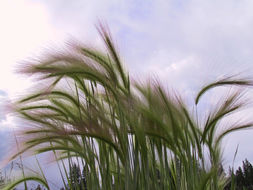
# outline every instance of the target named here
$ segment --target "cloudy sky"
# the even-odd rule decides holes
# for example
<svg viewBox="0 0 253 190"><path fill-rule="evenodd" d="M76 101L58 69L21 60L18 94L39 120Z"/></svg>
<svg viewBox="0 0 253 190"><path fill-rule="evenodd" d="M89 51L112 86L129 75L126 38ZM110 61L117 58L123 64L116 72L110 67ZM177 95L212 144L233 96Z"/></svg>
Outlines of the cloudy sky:
<svg viewBox="0 0 253 190"><path fill-rule="evenodd" d="M253 77L253 0L208 0L204 1L200 0L131 0L127 1L119 0L104 1L98 0L89 1L83 0L66 1L62 0L21 0L17 1L11 0L0 0L0 21L1 25L0 36L0 59L1 63L0 76L0 137L7 140L0 142L0 152L5 151L8 138L6 134L10 127L19 125L15 119L5 113L5 104L21 95L32 82L14 73L17 66L32 58L36 58L45 52L63 47L64 43L74 39L79 40L93 46L102 46L101 42L95 28L99 20L107 22L122 57L125 66L129 71L132 78L139 80L149 77L158 77L166 88L172 88L182 94L186 98L190 105L198 90L205 84L221 77L240 73L242 76ZM237 144L239 144L239 150L235 163L237 167L245 157L253 162L253 153L251 144L253 143L253 131L244 131L231 135L224 141L224 162L227 166L232 164L232 160ZM219 97L212 97L207 100L207 106L211 105ZM245 114L249 117L250 111Z"/></svg>

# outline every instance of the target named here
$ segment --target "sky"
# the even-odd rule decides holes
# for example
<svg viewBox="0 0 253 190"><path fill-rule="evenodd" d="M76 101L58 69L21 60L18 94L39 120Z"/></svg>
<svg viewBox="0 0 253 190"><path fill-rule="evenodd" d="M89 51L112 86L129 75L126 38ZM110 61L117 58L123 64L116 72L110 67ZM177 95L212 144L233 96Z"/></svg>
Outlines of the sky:
<svg viewBox="0 0 253 190"><path fill-rule="evenodd" d="M1 25L0 36L0 59L1 63L0 76L0 138L5 140L0 142L0 151L3 155L7 148L10 129L19 125L17 119L5 111L8 103L19 97L34 83L30 80L19 75L15 71L18 66L22 66L26 61L39 57L48 51L61 49L68 42L72 40L78 40L95 47L103 47L95 27L98 21L106 22L110 28L113 38L116 43L125 66L129 71L132 79L141 80L151 77L157 77L166 88L175 90L181 94L191 106L199 89L208 83L223 77L239 74L243 77L253 77L253 0L247 0L205 0L159 0L155 1L147 0L110 0L106 1L96 0L91 1L81 0L70 1L56 0L21 0L17 1L11 0L0 0L0 21ZM232 134L224 140L224 162L227 167L232 164L233 156L238 144L239 148L234 165L238 166L246 158L253 163L253 153L251 144L253 143L253 130L248 130ZM218 100L219 96L225 90L224 89L210 95L205 100L204 105L207 110ZM251 110L238 115L238 120L242 117L250 118ZM251 91L248 97L253 97Z"/></svg>

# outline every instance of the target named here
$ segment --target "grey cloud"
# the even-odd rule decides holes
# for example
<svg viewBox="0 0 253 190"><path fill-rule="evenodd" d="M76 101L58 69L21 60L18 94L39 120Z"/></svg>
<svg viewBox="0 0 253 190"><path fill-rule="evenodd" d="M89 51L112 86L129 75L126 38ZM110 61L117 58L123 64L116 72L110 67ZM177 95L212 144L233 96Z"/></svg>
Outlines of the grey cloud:
<svg viewBox="0 0 253 190"><path fill-rule="evenodd" d="M10 144L9 143L11 138L10 137L11 134L10 131L6 130L0 130L0 140L1 138L0 143L0 163L2 159L6 156L7 152L7 149L8 151L10 147L9 146ZM1 128L1 124L0 126Z"/></svg>
<svg viewBox="0 0 253 190"><path fill-rule="evenodd" d="M6 106L9 102L8 95L5 91L1 90L0 91L0 122L6 119L6 113L7 115L6 110Z"/></svg>
<svg viewBox="0 0 253 190"><path fill-rule="evenodd" d="M5 91L1 90L0 91L0 96L7 96L7 93Z"/></svg>

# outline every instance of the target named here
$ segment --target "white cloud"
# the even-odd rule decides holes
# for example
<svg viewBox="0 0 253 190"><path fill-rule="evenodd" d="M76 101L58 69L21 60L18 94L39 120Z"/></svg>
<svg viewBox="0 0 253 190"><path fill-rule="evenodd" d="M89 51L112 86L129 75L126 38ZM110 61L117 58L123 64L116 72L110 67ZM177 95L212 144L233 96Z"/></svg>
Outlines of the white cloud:
<svg viewBox="0 0 253 190"><path fill-rule="evenodd" d="M17 91L22 90L29 85L29 81L28 81L14 73L15 68L18 62L22 61L29 56L31 57L38 56L42 52L43 48L49 40L53 40L56 35L54 30L52 26L50 25L47 11L43 5L33 2L34 3L24 0L18 1L9 1L0 1L0 16L1 30L0 37L1 45L0 43L1 61L0 89L6 91L11 97L16 95Z"/></svg>

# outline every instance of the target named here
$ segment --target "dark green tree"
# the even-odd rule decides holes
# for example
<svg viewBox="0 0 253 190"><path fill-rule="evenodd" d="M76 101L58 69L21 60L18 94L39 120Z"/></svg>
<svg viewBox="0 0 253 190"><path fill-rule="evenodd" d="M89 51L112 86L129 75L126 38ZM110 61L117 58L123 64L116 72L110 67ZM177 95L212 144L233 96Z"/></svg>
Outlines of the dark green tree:
<svg viewBox="0 0 253 190"><path fill-rule="evenodd" d="M1 170L0 173L0 188L4 186L5 185L5 181L2 175Z"/></svg>
<svg viewBox="0 0 253 190"><path fill-rule="evenodd" d="M229 181L230 181L226 187L225 186L225 190L235 190L233 189L239 190L245 190L243 189L249 190L253 190L253 168L250 162L249 162L246 158L244 162L243 160L243 164L242 167L238 167L238 169L234 173L232 169L230 169ZM235 187L234 188L232 187L232 183L235 183Z"/></svg>
<svg viewBox="0 0 253 190"><path fill-rule="evenodd" d="M42 190L41 185L40 187L39 183L35 190Z"/></svg>
<svg viewBox="0 0 253 190"><path fill-rule="evenodd" d="M71 186L72 189L85 190L87 190L87 183L86 178L87 174L86 170L87 170L84 166L81 173L81 171L80 167L76 164L75 163L70 166L69 177L71 184L71 185L69 184L68 186Z"/></svg>
<svg viewBox="0 0 253 190"><path fill-rule="evenodd" d="M243 169L244 185L248 188L253 189L253 180L252 182L253 178L252 179L253 175L253 168L250 162L249 162L246 158L244 162L243 160Z"/></svg>
<svg viewBox="0 0 253 190"><path fill-rule="evenodd" d="M239 187L243 187L245 184L244 175L241 167L240 166L236 172L235 177L236 185L239 189Z"/></svg>

